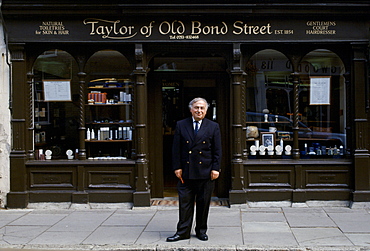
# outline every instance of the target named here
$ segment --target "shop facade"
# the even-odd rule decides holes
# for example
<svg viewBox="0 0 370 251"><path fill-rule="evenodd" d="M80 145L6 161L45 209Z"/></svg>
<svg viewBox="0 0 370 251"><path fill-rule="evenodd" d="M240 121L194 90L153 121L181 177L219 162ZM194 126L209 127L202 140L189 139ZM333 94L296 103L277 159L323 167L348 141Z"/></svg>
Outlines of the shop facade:
<svg viewBox="0 0 370 251"><path fill-rule="evenodd" d="M187 4L152 4L144 5L132 3L90 4L83 2L71 5L63 1L40 4L35 1L4 1L2 9L7 33L7 45L11 55L12 117L12 145L10 155L10 191L7 196L7 207L27 207L28 203L47 202L92 203L112 203L131 202L136 206L149 206L151 199L173 196L177 181L171 170L171 144L176 121L190 115L187 105L192 98L200 96L206 98L210 105L207 117L220 123L223 147L222 173L216 185L215 196L228 199L232 205L251 201L279 201L304 202L312 200L370 202L369 71L369 4L364 1L316 4L293 3L232 3L217 5L207 3Z"/></svg>

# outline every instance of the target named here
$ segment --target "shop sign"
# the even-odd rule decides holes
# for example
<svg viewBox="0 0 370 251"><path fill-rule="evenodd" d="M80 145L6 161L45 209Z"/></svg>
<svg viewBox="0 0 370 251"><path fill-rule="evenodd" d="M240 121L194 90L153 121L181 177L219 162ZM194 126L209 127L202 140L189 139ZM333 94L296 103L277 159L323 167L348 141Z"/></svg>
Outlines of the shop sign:
<svg viewBox="0 0 370 251"><path fill-rule="evenodd" d="M88 18L77 20L8 20L7 25L8 25L9 37L11 41L99 41L133 41L142 42L183 40L204 41L284 41L311 40L344 40L353 41L357 39L366 39L366 25L352 21L324 20L296 20L292 21L278 20L254 20L232 19L229 17L223 20L205 19L165 19L161 20L155 19L146 19L140 20L113 18L109 19L95 18Z"/></svg>

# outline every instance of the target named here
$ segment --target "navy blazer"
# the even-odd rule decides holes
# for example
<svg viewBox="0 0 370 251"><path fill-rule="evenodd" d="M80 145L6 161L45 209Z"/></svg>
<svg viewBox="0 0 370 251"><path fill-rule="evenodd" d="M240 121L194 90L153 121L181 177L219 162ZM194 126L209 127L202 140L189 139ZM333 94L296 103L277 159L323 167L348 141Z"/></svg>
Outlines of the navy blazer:
<svg viewBox="0 0 370 251"><path fill-rule="evenodd" d="M220 171L220 164L222 155L222 151L220 129L218 123L212 121L208 119L204 118L196 136L195 137L192 116L183 120L177 122L174 138L172 151L173 153L172 159L173 167L172 165L173 170L182 169L182 179L209 179L210 177L211 170Z"/></svg>

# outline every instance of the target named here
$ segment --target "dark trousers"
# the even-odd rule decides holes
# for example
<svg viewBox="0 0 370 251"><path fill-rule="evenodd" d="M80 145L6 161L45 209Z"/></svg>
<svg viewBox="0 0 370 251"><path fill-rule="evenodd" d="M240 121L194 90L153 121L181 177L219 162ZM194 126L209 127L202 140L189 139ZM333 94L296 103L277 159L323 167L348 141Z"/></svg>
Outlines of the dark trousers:
<svg viewBox="0 0 370 251"><path fill-rule="evenodd" d="M185 180L183 185L180 181L177 186L178 191L179 207L179 221L177 225L177 234L182 235L180 236L190 237L190 233L194 214L194 205L196 202L196 221L195 230L196 234L205 234L207 230L207 225L209 210L210 203L215 183L209 179L201 179L199 180Z"/></svg>

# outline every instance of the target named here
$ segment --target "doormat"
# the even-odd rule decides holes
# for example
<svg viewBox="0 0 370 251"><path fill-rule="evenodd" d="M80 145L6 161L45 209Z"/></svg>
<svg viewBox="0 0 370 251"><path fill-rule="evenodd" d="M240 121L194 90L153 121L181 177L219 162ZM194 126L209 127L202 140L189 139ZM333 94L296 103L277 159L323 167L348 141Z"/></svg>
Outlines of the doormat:
<svg viewBox="0 0 370 251"><path fill-rule="evenodd" d="M166 206L170 207L171 206L178 207L178 202L177 198L161 198L159 199L151 199L151 206ZM215 206L230 207L229 201L227 199L223 199L215 198L216 199L212 199L211 202L210 206Z"/></svg>

